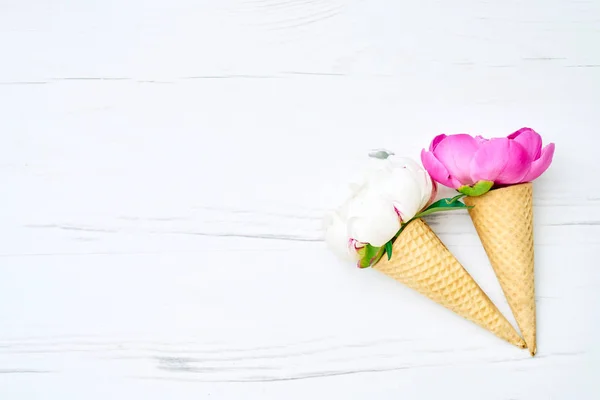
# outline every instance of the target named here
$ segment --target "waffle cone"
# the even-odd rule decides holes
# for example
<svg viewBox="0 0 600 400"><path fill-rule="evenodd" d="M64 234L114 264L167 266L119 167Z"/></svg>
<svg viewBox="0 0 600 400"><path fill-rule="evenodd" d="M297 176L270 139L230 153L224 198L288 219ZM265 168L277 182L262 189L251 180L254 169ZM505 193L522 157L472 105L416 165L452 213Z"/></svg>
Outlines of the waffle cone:
<svg viewBox="0 0 600 400"><path fill-rule="evenodd" d="M536 353L536 311L534 293L534 252L533 227L532 184L526 183L493 190L479 197L471 197L465 198L465 203L470 206L474 206L469 212L475 227L523 336L532 356Z"/></svg>
<svg viewBox="0 0 600 400"><path fill-rule="evenodd" d="M394 243L391 261L385 256L376 264L374 268L426 296L444 307L492 332L499 337L523 349L525 344L519 335L468 273L423 220L418 219L409 223Z"/></svg>

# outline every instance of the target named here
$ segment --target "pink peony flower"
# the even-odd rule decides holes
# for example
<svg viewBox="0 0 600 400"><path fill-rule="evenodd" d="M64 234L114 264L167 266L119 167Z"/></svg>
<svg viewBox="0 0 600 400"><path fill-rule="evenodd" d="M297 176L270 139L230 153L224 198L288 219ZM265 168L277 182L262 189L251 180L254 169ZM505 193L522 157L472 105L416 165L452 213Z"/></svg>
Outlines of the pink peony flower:
<svg viewBox="0 0 600 400"><path fill-rule="evenodd" d="M434 138L428 151L423 149L421 155L422 163L433 179L446 186L454 188L468 195L481 195L494 186L503 186L532 181L541 175L551 164L555 147L553 142L542 148L542 137L531 128L523 128L504 138L498 138L486 139L480 136L474 137L467 134L446 135L442 134Z"/></svg>

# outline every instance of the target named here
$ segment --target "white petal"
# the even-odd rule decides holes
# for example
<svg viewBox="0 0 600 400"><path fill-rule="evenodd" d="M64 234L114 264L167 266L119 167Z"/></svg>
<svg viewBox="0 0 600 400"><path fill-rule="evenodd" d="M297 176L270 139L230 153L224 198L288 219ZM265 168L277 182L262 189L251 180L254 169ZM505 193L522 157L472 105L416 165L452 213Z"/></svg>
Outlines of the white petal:
<svg viewBox="0 0 600 400"><path fill-rule="evenodd" d="M433 182L431 178L424 168L415 161L409 158L395 157L390 157L389 160L395 166L394 171L406 171L413 177L415 185L405 184L403 194L395 200L404 208L405 219L413 216L418 212L422 210L427 204L431 197L433 189ZM408 197L406 191L413 193L416 198ZM416 197L421 200L417 202Z"/></svg>
<svg viewBox="0 0 600 400"><path fill-rule="evenodd" d="M365 193L357 198L351 203L348 224L348 232L351 237L361 242L370 244L377 247L382 246L394 236L398 231L400 227L400 223L392 205L384 199L373 195L372 193Z"/></svg>
<svg viewBox="0 0 600 400"><path fill-rule="evenodd" d="M379 176L379 179L372 182L378 192L395 206L401 214L402 219L406 221L414 216L419 210L423 196L422 192L423 190L414 173L404 168L395 168L391 173Z"/></svg>
<svg viewBox="0 0 600 400"><path fill-rule="evenodd" d="M390 172L394 170L394 165L390 159L385 159L385 160L373 158L369 158L365 163L364 161L362 172L354 177L353 183L354 183L353 187L356 189L368 184L378 177L382 175Z"/></svg>
<svg viewBox="0 0 600 400"><path fill-rule="evenodd" d="M415 172L423 169L421 165L412 159L404 157L399 157L393 156L388 158L388 160L391 164L393 168L405 168L413 172Z"/></svg>
<svg viewBox="0 0 600 400"><path fill-rule="evenodd" d="M326 227L325 228L325 240L330 249L342 259L355 261L358 259L358 255L355 251L351 251L348 245L349 241L347 225L337 212L334 212L327 216L325 220Z"/></svg>
<svg viewBox="0 0 600 400"><path fill-rule="evenodd" d="M422 197L421 204L419 208L419 211L425 207L431 198L433 191L433 182L431 178L427 172L424 169L422 174L420 174L419 180L421 185Z"/></svg>

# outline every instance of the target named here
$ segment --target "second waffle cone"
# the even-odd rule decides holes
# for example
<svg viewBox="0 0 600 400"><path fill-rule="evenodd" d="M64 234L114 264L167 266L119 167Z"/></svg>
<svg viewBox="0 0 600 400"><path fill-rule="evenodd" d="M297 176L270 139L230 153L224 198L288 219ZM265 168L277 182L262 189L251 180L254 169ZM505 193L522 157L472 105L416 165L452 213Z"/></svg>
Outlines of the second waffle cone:
<svg viewBox="0 0 600 400"><path fill-rule="evenodd" d="M458 261L449 251L426 223L420 218L409 223L393 244L392 258L388 260L386 255L376 264L374 268L426 296L444 307L490 331L500 338L521 348L525 348L525 343L488 297Z"/></svg>
<svg viewBox="0 0 600 400"><path fill-rule="evenodd" d="M534 294L534 256L532 184L526 183L493 190L479 197L465 197L465 203L470 206L474 206L469 213L510 307L532 356L536 354L536 310Z"/></svg>

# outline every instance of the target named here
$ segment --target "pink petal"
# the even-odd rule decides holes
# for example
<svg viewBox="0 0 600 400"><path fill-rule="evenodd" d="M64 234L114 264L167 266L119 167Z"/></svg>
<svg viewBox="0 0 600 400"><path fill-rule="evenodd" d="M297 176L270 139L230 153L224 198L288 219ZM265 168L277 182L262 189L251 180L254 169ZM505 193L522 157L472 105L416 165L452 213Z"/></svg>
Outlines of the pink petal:
<svg viewBox="0 0 600 400"><path fill-rule="evenodd" d="M482 144L470 163L471 177L474 182L484 180L495 181L497 177L504 167L506 163L504 157L498 155L504 153L507 140L500 142L497 140L491 140Z"/></svg>
<svg viewBox="0 0 600 400"><path fill-rule="evenodd" d="M540 156L542 147L542 139L540 135L531 128L522 128L507 137L521 144L525 149L530 157L531 161L537 160Z"/></svg>
<svg viewBox="0 0 600 400"><path fill-rule="evenodd" d="M512 184L519 183L526 176L530 169L532 161L526 149L518 142L509 140L507 159L508 160L504 169L498 176L495 183L502 184Z"/></svg>
<svg viewBox="0 0 600 400"><path fill-rule="evenodd" d="M518 183L528 172L530 165L529 157L525 149L519 144L507 138L495 138L481 144L471 163L471 176L474 182L481 180L487 180L502 184L507 184Z"/></svg>
<svg viewBox="0 0 600 400"><path fill-rule="evenodd" d="M541 154L539 158L532 163L529 171L525 177L523 178L521 182L529 182L534 180L540 176L544 172L545 172L550 165L552 161L555 148L554 143L550 143L541 150Z"/></svg>
<svg viewBox="0 0 600 400"><path fill-rule="evenodd" d="M470 185L474 183L471 178L470 169L470 164L479 146L477 140L467 134L459 134L455 135L451 135L447 137L437 145L433 153L438 160L443 164L448 171L450 175L464 185Z"/></svg>
<svg viewBox="0 0 600 400"><path fill-rule="evenodd" d="M457 178L452 177L451 178L451 185L450 187L457 189L465 185L456 179Z"/></svg>
<svg viewBox="0 0 600 400"><path fill-rule="evenodd" d="M520 129L507 136L508 139L514 139L520 135L524 132L532 129L530 128L524 127Z"/></svg>
<svg viewBox="0 0 600 400"><path fill-rule="evenodd" d="M440 134L434 138L430 145L429 151L434 151L437 146L441 141L447 137L448 136L444 134Z"/></svg>
<svg viewBox="0 0 600 400"><path fill-rule="evenodd" d="M432 152L428 152L423 149L421 153L421 160L424 167L427 171L434 181L436 181L446 186L452 187L456 188L452 183L450 176L447 170L444 166L435 156Z"/></svg>

